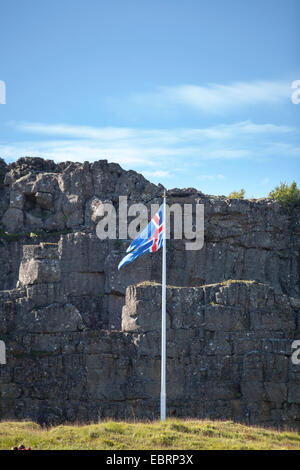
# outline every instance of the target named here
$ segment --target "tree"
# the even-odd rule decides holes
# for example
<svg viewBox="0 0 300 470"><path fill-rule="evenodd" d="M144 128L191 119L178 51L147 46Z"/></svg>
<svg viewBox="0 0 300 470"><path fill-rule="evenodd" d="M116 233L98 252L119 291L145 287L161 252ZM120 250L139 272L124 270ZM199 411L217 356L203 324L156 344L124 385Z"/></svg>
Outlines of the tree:
<svg viewBox="0 0 300 470"><path fill-rule="evenodd" d="M245 191L246 190L242 189L239 191L235 191L231 192L228 196L229 199L244 199Z"/></svg>
<svg viewBox="0 0 300 470"><path fill-rule="evenodd" d="M295 184L294 180L290 186L286 183L280 182L280 186L276 186L269 194L269 197L273 199L278 200L285 209L290 212L297 207L300 207L300 191L297 187L296 182Z"/></svg>

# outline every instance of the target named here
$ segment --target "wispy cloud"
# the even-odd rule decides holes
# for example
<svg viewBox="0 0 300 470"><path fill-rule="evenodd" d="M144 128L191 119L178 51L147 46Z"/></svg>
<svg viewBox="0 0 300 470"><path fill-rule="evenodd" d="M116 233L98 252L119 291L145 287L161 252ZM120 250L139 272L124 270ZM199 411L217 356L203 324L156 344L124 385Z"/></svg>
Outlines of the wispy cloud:
<svg viewBox="0 0 300 470"><path fill-rule="evenodd" d="M268 124L256 124L248 120L230 124L221 124L209 127L195 128L152 129L134 128L125 128L76 126L64 124L47 124L22 122L18 123L11 122L7 124L16 130L26 134L51 136L56 138L61 137L65 139L61 141L55 141L64 145L70 142L92 142L103 148L107 148L146 147L151 144L151 152L157 147L162 147L166 149L172 147L177 147L184 143L184 146L194 143L198 144L210 141L220 143L229 141L236 138L245 140L246 141L261 136L267 139L271 136L277 135L284 136L288 136L300 133L297 129L291 126Z"/></svg>
<svg viewBox="0 0 300 470"><path fill-rule="evenodd" d="M103 158L120 163L125 168L131 168L142 172L151 179L168 178L188 165L190 169L208 161L249 160L258 162L262 160L270 160L279 157L300 158L300 131L292 127L275 125L270 123L258 124L249 121L237 122L237 123L198 128L150 129L128 128L113 128L78 126L63 124L52 125L40 123L9 123L13 128L32 140L22 139L16 143L10 144L0 143L0 154L9 161L25 155L41 156L58 161L94 161ZM206 174L202 175L202 180L221 179L223 175L219 174L215 175Z"/></svg>
<svg viewBox="0 0 300 470"><path fill-rule="evenodd" d="M216 114L237 109L238 108L261 105L274 105L285 102L290 103L290 83L286 81L254 81L250 82L235 82L227 85L215 83L204 85L185 84L176 86L167 86L159 87L154 91L139 93L134 93L122 99L122 102L114 98L109 99L110 104L117 109L118 105L124 109L127 102L127 107L134 106L135 110L137 109L150 111L155 109L160 111L175 110L192 109L202 113Z"/></svg>
<svg viewBox="0 0 300 470"><path fill-rule="evenodd" d="M63 124L52 125L37 123L9 123L19 132L33 134L36 139L36 134L54 137L54 140L23 142L19 145L32 151L42 151L52 155L58 151L57 160L62 153L62 158L69 156L74 160L72 153L76 148L76 156L80 156L81 161L88 150L94 159L102 155L106 155L111 158L118 156L119 160L129 163L139 161L145 162L145 157L151 157L155 158L163 156L185 154L198 154L199 158L241 158L253 155L253 144L257 148L262 143L265 151L276 149L282 151L294 152L298 157L299 147L299 131L293 127L270 124L254 124L250 120L237 123L200 128L151 129L127 128L103 128L80 126L74 126ZM297 144L293 145L291 139L295 134L298 138ZM65 137L61 140L57 140L58 137Z"/></svg>
<svg viewBox="0 0 300 470"><path fill-rule="evenodd" d="M25 122L17 123L11 122L10 125L22 132L45 135L70 137L80 139L94 139L107 141L114 140L121 140L131 138L133 134L133 130L129 128L108 127L102 128L95 128L97 127L60 124L50 125L52 124L35 123Z"/></svg>
<svg viewBox="0 0 300 470"><path fill-rule="evenodd" d="M169 177L173 174L172 173L171 171L159 171L161 170L153 171L147 171L147 170L143 172L145 177L156 178Z"/></svg>

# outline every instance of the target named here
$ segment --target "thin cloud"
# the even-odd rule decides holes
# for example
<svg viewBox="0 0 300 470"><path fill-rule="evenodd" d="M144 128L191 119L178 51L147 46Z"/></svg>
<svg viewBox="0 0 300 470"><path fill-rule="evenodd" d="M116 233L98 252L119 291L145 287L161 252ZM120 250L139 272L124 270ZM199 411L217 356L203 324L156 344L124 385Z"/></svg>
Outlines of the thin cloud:
<svg viewBox="0 0 300 470"><path fill-rule="evenodd" d="M21 122L11 122L7 124L20 132L26 133L52 136L59 137L61 136L76 139L86 139L97 142L111 142L118 146L120 142L137 142L141 144L146 144L154 142L168 145L177 144L185 140L218 139L224 139L231 138L235 135L250 136L260 134L286 134L298 132L296 128L289 126L269 124L256 124L249 120L230 124L223 124L202 128L185 128L163 129L120 128L118 127L90 127L86 126L61 124L48 124Z"/></svg>
<svg viewBox="0 0 300 470"><path fill-rule="evenodd" d="M245 159L258 162L262 160L287 157L296 158L300 157L299 130L286 126L281 126L268 123L258 124L251 121L242 121L237 123L199 128L152 129L75 126L66 124L22 123L9 123L14 129L31 137L30 141L22 139L18 142L8 144L0 143L1 156L11 161L25 155L41 156L58 161L92 161L103 159L120 163L124 168L137 170L154 178L167 178L184 165L197 168L201 161L217 160L221 161ZM39 136L37 140L33 140L35 136ZM43 140L39 137L48 136Z"/></svg>
<svg viewBox="0 0 300 470"><path fill-rule="evenodd" d="M203 181L207 181L224 180L225 178L226 177L222 174L210 175L204 174L202 174L198 176L198 180Z"/></svg>
<svg viewBox="0 0 300 470"><path fill-rule="evenodd" d="M144 171L144 176L155 178L168 177L172 176L171 175L171 173L167 171L162 171L159 170L155 171Z"/></svg>
<svg viewBox="0 0 300 470"><path fill-rule="evenodd" d="M258 105L274 105L290 101L290 83L282 81L254 81L252 82L237 82L227 85L213 83L205 86L186 84L170 87L171 86L159 87L154 92L144 93L136 93L132 94L127 98L128 104L132 104L137 108L148 109L156 109L161 110L185 108L193 109L200 112L212 114L224 113L233 109ZM110 101L116 105L117 105L116 99Z"/></svg>
<svg viewBox="0 0 300 470"><path fill-rule="evenodd" d="M34 123L22 122L16 124L12 122L10 125L15 127L19 131L28 133L58 136L62 136L83 139L99 139L107 141L112 140L128 139L132 137L132 129L126 128L110 127L98 128L86 126L59 124L52 125L50 124Z"/></svg>

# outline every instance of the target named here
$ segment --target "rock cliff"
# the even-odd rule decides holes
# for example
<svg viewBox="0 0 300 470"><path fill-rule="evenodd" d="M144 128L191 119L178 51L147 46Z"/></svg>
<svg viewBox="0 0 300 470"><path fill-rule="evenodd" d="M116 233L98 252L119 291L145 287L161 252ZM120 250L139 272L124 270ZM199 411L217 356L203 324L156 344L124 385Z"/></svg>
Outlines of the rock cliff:
<svg viewBox="0 0 300 470"><path fill-rule="evenodd" d="M153 418L158 415L160 366L160 288L156 284L161 280L161 252L145 256L118 272L117 266L128 245L126 240L99 240L96 235L97 207L108 200L117 207L119 196L127 195L129 203L142 202L147 205L160 202L163 186L155 186L137 173L103 161L82 164L67 162L58 164L38 158L22 158L9 166L0 160L0 337L7 344L7 365L0 365L0 418L29 418L46 423L53 422L97 420L101 416ZM205 218L205 244L200 251L185 251L183 240L170 240L168 245L168 296L168 411L170 415L228 418L269 425L300 427L300 367L291 363L291 343L299 338L300 259L299 214L287 214L275 200L236 200L206 195L191 188L168 190L168 202L204 204Z"/></svg>

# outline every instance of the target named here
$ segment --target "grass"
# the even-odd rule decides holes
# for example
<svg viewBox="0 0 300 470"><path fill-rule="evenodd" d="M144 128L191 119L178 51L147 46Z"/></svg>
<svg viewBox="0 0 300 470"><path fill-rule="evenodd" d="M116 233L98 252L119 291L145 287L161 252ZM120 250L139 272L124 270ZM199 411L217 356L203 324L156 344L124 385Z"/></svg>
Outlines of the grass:
<svg viewBox="0 0 300 470"><path fill-rule="evenodd" d="M182 289L188 289L206 287L226 286L230 286L232 284L244 284L249 285L257 283L257 281L253 280L239 280L229 279L227 280L221 281L217 283L211 284L205 284L197 286L189 287L181 286L177 286L167 285L167 288ZM155 286L153 287L161 286L161 284L153 281L143 281L137 284L136 283L136 287L140 287Z"/></svg>
<svg viewBox="0 0 300 470"><path fill-rule="evenodd" d="M158 421L146 423L142 422L130 422L102 421L97 424L83 425L63 425L47 428L41 428L38 424L30 422L0 422L0 450L9 449L13 446L22 443L27 447L38 450L82 449L123 450L155 450L159 449L170 450L182 449L193 450L300 450L300 435L295 432L286 431L282 432L255 427L251 427L228 421L189 420L169 419L163 423Z"/></svg>

